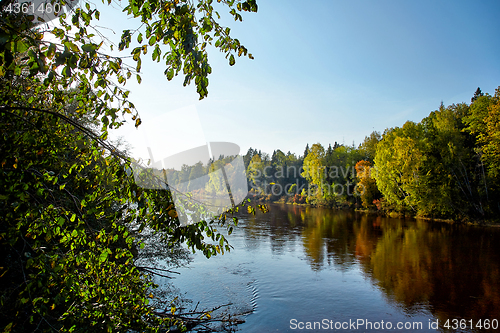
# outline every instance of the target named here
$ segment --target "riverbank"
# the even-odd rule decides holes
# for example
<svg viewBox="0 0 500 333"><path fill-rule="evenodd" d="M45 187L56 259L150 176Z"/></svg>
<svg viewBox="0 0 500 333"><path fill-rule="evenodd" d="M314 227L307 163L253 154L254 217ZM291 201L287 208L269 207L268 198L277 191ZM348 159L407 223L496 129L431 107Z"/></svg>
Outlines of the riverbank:
<svg viewBox="0 0 500 333"><path fill-rule="evenodd" d="M252 202L262 204L281 204L314 207L320 207L329 208L333 210L352 210L358 212L394 218L408 218L418 220L423 220L433 222L438 222L452 224L461 224L485 227L500 228L500 221L490 220L471 220L467 219L461 220L457 220L444 218L423 216L418 216L378 207L377 209L369 209L363 208L357 203L346 202L325 204L312 203L308 203L306 197L300 195L275 197L270 195L266 196L255 194L249 194L248 197Z"/></svg>
<svg viewBox="0 0 500 333"><path fill-rule="evenodd" d="M374 214L394 218L409 218L417 220L423 220L431 222L438 222L452 224L462 224L475 226L488 227L500 227L500 223L497 221L485 220L481 221L477 220L474 221L466 220L461 221L452 219L432 217L421 216L417 216L409 214L404 214L399 212L387 210L382 210L366 209L358 208L354 211L370 214Z"/></svg>

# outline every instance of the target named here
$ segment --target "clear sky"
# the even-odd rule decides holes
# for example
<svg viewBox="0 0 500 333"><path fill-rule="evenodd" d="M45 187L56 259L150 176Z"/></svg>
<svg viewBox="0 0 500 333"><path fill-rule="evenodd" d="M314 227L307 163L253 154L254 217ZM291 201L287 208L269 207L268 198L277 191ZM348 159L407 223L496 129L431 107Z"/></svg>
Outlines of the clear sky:
<svg viewBox="0 0 500 333"><path fill-rule="evenodd" d="M194 86L182 87L181 77L168 82L163 75L163 64L147 64L143 66L143 83L126 84L132 91L131 96L145 123L169 111L194 106L199 114L206 141L228 141L238 144L244 154L250 146L269 153L276 149L302 154L306 143L333 143L358 144L374 130L383 132L386 128L400 126L408 120L419 121L440 106L441 100L445 104L469 102L477 87L493 95L500 82L500 4L499 0L487 1L414 1L388 0L364 1L308 0L260 0L258 13L245 13L243 22L223 21L232 27L232 34L242 42L254 56L254 60L239 58L231 68L221 52L214 50L208 55L212 66L208 97L200 102ZM101 20L102 26L112 26L119 35L120 28L131 28L135 25L115 14L109 17L103 13ZM131 130L119 132L127 138L132 138ZM177 125L165 124L165 131Z"/></svg>

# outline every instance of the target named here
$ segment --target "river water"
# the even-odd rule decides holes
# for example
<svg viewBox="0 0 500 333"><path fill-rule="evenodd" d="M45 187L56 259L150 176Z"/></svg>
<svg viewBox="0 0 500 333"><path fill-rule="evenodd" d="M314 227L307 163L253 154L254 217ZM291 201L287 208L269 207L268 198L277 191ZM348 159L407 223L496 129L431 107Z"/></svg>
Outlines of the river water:
<svg viewBox="0 0 500 333"><path fill-rule="evenodd" d="M228 253L207 259L197 254L189 267L180 269L181 275L172 282L202 309L232 302L226 311L233 314L244 313L241 317L245 322L236 328L242 332L316 332L331 331L354 332L385 332L389 331L426 332L444 331L455 332L496 331L500 329L500 230L442 223L389 218L346 211L286 205L269 205L270 213L243 216L229 240L234 249Z"/></svg>

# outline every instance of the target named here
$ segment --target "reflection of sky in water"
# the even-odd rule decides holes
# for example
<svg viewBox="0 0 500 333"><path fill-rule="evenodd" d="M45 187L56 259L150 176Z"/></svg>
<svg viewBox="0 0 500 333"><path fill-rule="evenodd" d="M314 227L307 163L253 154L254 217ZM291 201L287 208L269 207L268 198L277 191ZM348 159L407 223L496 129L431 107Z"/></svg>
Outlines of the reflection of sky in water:
<svg viewBox="0 0 500 333"><path fill-rule="evenodd" d="M244 318L247 322L239 327L245 332L291 331L289 321L294 318L300 321L320 321L324 319L343 321L360 318L374 322L383 320L392 322L421 321L428 332L428 321L439 319L442 324L446 319L461 318L471 319L498 318L500 309L499 271L500 257L498 232L453 227L446 224L433 224L382 218L328 210L289 206L271 206L271 212L253 217L244 217L229 239L234 248L230 253L207 259L198 254L190 268L182 269L182 276L173 281L176 286L187 292L187 296L204 308L232 302L231 314L255 310Z"/></svg>

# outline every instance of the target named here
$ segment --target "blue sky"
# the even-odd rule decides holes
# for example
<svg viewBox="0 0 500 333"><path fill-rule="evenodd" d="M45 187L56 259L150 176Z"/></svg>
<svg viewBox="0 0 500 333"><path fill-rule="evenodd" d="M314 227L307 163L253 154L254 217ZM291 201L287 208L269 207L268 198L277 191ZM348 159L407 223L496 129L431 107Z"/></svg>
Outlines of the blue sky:
<svg viewBox="0 0 500 333"><path fill-rule="evenodd" d="M143 81L141 85L133 83L126 85L132 91L131 96L145 123L176 109L194 106L198 112L206 141L228 141L240 145L243 154L250 146L269 153L276 149L302 154L306 143L333 143L358 144L373 131L403 125L407 120L418 121L439 107L442 100L445 105L469 101L477 87L493 95L500 82L500 1L393 1L275 0L260 0L258 13L245 14L243 22L223 21L232 28L232 34L250 50L256 59L239 58L231 68L223 54L214 49L208 54L212 67L208 97L200 102L194 86L182 87L182 77L169 82L164 78L162 64L151 63L143 65ZM102 25L113 27L118 34L120 28L130 28L131 22L115 14L111 20L105 17L106 12L101 17ZM132 140L131 127L119 133ZM166 131L176 123L165 125Z"/></svg>

